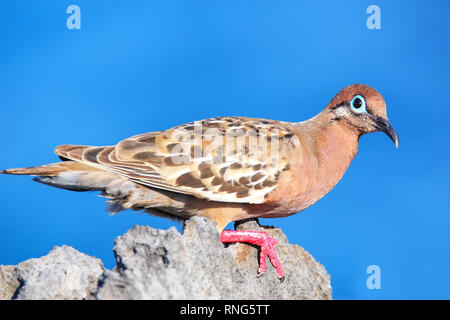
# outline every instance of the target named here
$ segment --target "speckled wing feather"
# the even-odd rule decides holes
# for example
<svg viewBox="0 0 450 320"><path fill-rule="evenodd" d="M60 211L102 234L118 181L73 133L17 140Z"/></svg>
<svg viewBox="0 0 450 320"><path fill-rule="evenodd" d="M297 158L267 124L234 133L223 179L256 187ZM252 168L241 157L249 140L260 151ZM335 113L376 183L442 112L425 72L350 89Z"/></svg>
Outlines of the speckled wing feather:
<svg viewBox="0 0 450 320"><path fill-rule="evenodd" d="M66 145L57 147L55 151L61 158L82 162L91 166L126 177L139 184L151 187L189 195L214 201L245 203L263 203L265 196L276 187L281 172L289 168L288 156L299 144L299 139L290 129L287 123L271 120L234 117L224 117L222 118L213 118L181 125L165 131L141 134L122 141L115 146L101 147L77 146Z"/></svg>

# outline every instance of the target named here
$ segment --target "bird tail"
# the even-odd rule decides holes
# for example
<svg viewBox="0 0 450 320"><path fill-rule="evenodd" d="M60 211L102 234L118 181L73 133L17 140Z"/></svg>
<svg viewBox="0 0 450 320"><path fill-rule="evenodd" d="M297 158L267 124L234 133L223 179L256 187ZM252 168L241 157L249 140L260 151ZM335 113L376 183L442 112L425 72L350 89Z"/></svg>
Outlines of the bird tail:
<svg viewBox="0 0 450 320"><path fill-rule="evenodd" d="M0 170L0 174L23 175L27 175L36 176L33 180L50 186L73 191L100 191L102 197L108 198L107 202L109 206L108 210L112 213L116 213L126 209L140 210L145 208L146 212L156 215L177 219L184 216L180 214L184 205L182 201L176 202L175 198L166 194L170 192L152 190L152 189L140 186L127 178L116 174L104 171L98 168L92 167L86 164L70 160L35 167L19 168L4 170ZM175 202L180 207L177 214L169 214L159 210L159 207L167 208L174 205ZM140 204L145 201L145 205Z"/></svg>
<svg viewBox="0 0 450 320"><path fill-rule="evenodd" d="M84 191L97 190L102 191L109 186L109 184L118 180L124 180L116 175L108 173L96 168L74 161L63 161L65 162L54 163L41 166L33 167L9 169L0 171L0 174L23 175L37 176L32 180L54 187L76 191Z"/></svg>
<svg viewBox="0 0 450 320"><path fill-rule="evenodd" d="M68 169L67 167L68 162L62 162L60 163L56 163L40 166L33 167L17 168L9 169L0 171L0 174L23 175L42 176L55 176L64 171ZM69 163L72 165L76 163Z"/></svg>
<svg viewBox="0 0 450 320"><path fill-rule="evenodd" d="M0 174L23 175L40 176L53 177L57 176L61 173L67 171L99 171L99 169L89 166L79 162L71 161L65 161L39 166L33 167L17 168L9 169L0 171Z"/></svg>

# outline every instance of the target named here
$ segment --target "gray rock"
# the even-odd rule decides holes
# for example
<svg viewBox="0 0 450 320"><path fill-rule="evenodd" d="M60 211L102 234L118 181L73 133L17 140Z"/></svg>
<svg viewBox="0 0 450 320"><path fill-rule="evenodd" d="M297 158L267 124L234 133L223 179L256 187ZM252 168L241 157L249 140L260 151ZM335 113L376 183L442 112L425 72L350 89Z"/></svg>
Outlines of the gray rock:
<svg viewBox="0 0 450 320"><path fill-rule="evenodd" d="M18 288L20 287L21 283L19 279L19 275L18 270L16 266L4 265L0 265L0 300L8 300L13 299Z"/></svg>
<svg viewBox="0 0 450 320"><path fill-rule="evenodd" d="M250 299L331 299L330 277L322 265L314 260L312 256L298 245L289 244L287 239L280 229L260 226L253 220L241 223L236 228L257 231L262 230L278 240L276 249L286 275L284 282L280 283L273 267L268 260L266 273L260 277L256 277L259 259L258 255L259 249L251 245L238 243L223 247L214 224L205 218L194 217L185 222L183 235L173 227L167 230L154 229L147 226L135 226L123 235L116 238L114 249L117 265L113 270L106 270L99 259L88 256L68 246L56 247L46 256L36 259L29 259L15 266L0 266L0 299Z"/></svg>
<svg viewBox="0 0 450 320"><path fill-rule="evenodd" d="M38 259L29 259L19 264L15 267L9 266L3 266L0 270L0 279L5 279L6 287L5 293L2 294L3 289L0 283L0 298L12 298L21 300L52 299L65 299L69 300L92 299L94 290L96 290L99 277L103 274L104 269L101 260L96 258L91 257L76 250L71 247L65 245L61 247L54 247L49 254Z"/></svg>
<svg viewBox="0 0 450 320"><path fill-rule="evenodd" d="M232 244L226 248L219 242L219 235L213 223L204 218L194 217L186 221L183 236L173 227L166 231L153 229L147 226L136 226L115 240L114 252L117 260L117 266L114 271L105 271L96 294L96 299L306 299L331 299L330 277L322 265L300 246L289 244L285 235L278 228L262 228L254 220L239 224L238 229L252 230L257 231L262 230L278 240L276 249L286 275L285 281L280 283L274 269L268 261L266 273L260 277L256 277L258 266L258 248L247 244Z"/></svg>

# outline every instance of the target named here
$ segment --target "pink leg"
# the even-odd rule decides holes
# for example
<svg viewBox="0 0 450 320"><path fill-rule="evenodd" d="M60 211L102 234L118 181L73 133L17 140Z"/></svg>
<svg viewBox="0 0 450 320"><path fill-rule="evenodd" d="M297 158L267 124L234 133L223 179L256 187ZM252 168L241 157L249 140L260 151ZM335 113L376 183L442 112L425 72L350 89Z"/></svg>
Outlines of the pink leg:
<svg viewBox="0 0 450 320"><path fill-rule="evenodd" d="M281 265L274 248L277 242L277 240L268 236L267 232L249 231L244 231L223 230L220 236L220 240L222 243L237 242L245 242L261 246L260 259L260 265L258 271L258 276L265 272L266 266L266 258L268 254L269 258L276 270L279 278L282 282L284 279L284 274Z"/></svg>

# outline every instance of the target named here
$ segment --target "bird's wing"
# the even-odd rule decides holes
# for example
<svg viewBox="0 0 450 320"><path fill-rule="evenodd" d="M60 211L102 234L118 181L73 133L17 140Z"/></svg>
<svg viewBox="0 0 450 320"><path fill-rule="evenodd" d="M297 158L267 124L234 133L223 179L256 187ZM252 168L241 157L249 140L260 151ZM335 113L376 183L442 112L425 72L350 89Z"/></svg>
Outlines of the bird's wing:
<svg viewBox="0 0 450 320"><path fill-rule="evenodd" d="M196 197L215 201L245 203L263 203L265 195L272 191L277 185L281 171L289 169L289 156L299 144L299 139L283 122L260 119L232 117L213 118L181 125L162 132L152 132L135 136L122 141L115 146L105 147L73 146L67 145L58 147L55 151L60 157L82 162L98 168L124 176L139 184L174 192L192 195Z"/></svg>

